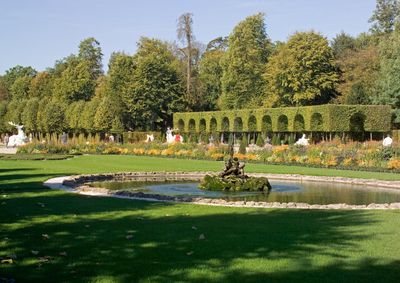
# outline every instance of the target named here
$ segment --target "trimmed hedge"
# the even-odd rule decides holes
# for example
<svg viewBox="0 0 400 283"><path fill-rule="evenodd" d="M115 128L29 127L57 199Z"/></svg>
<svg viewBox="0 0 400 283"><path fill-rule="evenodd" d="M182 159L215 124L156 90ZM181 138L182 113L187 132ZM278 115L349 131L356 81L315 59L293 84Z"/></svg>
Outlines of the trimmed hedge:
<svg viewBox="0 0 400 283"><path fill-rule="evenodd" d="M140 132L136 131L134 132L125 132L122 134L124 143L136 143L143 142L145 141L148 134L153 134L155 140L160 140L162 139L161 134L160 132L149 131L147 132Z"/></svg>
<svg viewBox="0 0 400 283"><path fill-rule="evenodd" d="M390 106L382 105L341 105L325 104L327 105L295 107L271 108L249 109L229 111L197 112L191 112L173 113L174 128L179 128L182 132L277 132L357 132L380 132L382 133L391 131L391 110Z"/></svg>

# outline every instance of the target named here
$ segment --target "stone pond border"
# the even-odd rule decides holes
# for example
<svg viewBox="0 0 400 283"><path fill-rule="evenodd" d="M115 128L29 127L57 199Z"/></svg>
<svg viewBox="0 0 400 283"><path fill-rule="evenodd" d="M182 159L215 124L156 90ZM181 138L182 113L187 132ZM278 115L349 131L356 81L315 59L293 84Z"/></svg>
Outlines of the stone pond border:
<svg viewBox="0 0 400 283"><path fill-rule="evenodd" d="M144 192L113 191L103 188L97 188L86 185L86 183L100 181L112 181L110 180L125 181L133 180L140 181L199 181L207 174L215 174L215 172L125 172L121 173L88 174L84 175L68 176L53 178L46 181L42 184L52 189L60 189L84 195L97 196L102 196L140 200L170 202L188 203L217 206L236 207L273 208L319 209L400 209L400 203L393 203L377 204L373 203L366 205L351 205L343 203L323 205L291 202L287 203L273 202L237 201L228 201L221 199L213 199L201 197L189 197L177 196L177 197L143 193ZM325 182L358 185L378 187L388 191L400 190L400 181L388 181L372 179L362 179L339 177L315 176L309 176L294 174L275 174L253 173L249 176L266 177L272 180L278 180L308 182Z"/></svg>

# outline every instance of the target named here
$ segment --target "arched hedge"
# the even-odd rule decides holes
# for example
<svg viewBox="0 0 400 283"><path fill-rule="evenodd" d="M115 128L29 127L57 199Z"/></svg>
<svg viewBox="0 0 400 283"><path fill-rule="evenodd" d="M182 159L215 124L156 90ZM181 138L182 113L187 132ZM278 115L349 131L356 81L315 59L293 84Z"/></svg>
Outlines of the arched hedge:
<svg viewBox="0 0 400 283"><path fill-rule="evenodd" d="M194 112L174 113L173 118L174 124L174 128L183 128L183 132L188 132L193 131L193 125L203 127L205 122L205 131L208 132L314 132L353 132L357 127L355 124L362 120L353 117L364 117L362 127L365 132L387 132L391 130L391 110L390 106L376 105L338 105L329 104L325 105L297 107L271 108L248 109L229 111ZM200 132L200 127L195 130Z"/></svg>

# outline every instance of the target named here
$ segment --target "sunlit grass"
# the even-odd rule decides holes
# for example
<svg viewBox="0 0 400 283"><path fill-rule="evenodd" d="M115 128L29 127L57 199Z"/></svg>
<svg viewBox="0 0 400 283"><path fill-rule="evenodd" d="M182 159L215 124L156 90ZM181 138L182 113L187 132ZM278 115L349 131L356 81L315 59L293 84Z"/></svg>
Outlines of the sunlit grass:
<svg viewBox="0 0 400 283"><path fill-rule="evenodd" d="M51 161L0 161L0 257L4 259L16 256L12 264L2 263L0 267L0 278L12 278L19 282L357 282L398 282L400 274L400 211L281 210L277 209L231 208L161 203L108 198L82 196L46 189L40 183L53 176L87 173L127 171L201 171L220 170L222 162L198 161L126 156L81 156L71 160ZM292 173L313 174L333 174L339 171L296 167L248 165L248 171L259 172L283 173L288 170ZM373 173L378 176L398 178L395 174ZM342 171L362 177L363 172Z"/></svg>

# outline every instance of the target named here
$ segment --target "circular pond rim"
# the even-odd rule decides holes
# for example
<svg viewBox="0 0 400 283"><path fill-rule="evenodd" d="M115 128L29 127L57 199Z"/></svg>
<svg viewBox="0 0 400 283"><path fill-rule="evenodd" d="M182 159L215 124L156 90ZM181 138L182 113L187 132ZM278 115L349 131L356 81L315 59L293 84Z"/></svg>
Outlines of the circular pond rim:
<svg viewBox="0 0 400 283"><path fill-rule="evenodd" d="M114 181L199 181L206 175L216 174L216 172L123 172L121 173L114 173L92 174L65 176L52 178L44 182L43 185L52 189L60 189L66 191L83 195L105 197L164 202L183 203L187 203L203 205L233 207L273 208L296 209L337 209L350 210L359 209L363 210L390 209L388 210L400 209L400 202L379 204L372 203L367 205L352 205L343 203L333 204L312 204L291 202L287 203L273 202L237 201L229 201L222 199L214 199L202 197L169 196L139 192L119 191L113 191L103 188L97 188L86 185L91 182ZM400 190L400 181L390 181L371 179L364 179L340 177L320 176L311 176L295 174L278 174L252 173L248 176L265 177L271 180L279 180L303 182L314 182L335 183L366 186L365 190L372 187L385 191Z"/></svg>

